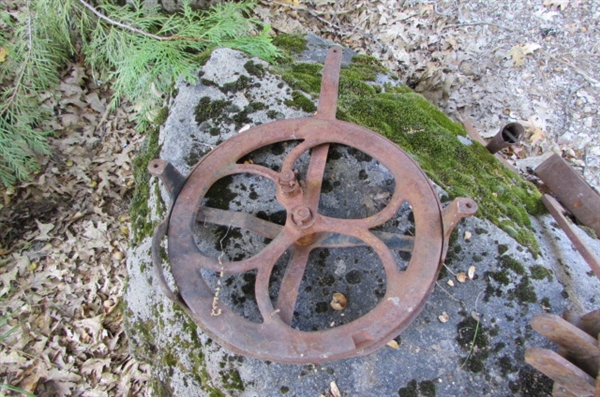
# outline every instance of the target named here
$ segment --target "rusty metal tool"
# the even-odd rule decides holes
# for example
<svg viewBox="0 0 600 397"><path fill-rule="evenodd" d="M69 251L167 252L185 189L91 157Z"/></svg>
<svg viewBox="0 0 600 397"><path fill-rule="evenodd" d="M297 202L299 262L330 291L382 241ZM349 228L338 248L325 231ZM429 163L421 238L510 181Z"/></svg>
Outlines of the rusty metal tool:
<svg viewBox="0 0 600 397"><path fill-rule="evenodd" d="M328 53L323 72L317 116L278 121L254 127L225 142L202 158L186 178L182 176L165 160L153 160L148 167L149 171L160 178L171 195L172 201L168 216L156 229L153 240L153 261L162 290L189 314L209 336L231 351L246 356L287 363L315 363L364 355L382 347L410 324L419 314L432 291L447 250L450 233L460 220L476 213L477 205L472 199L458 198L443 209L426 175L406 153L384 137L368 129L335 119L342 49L333 46ZM385 293L374 309L343 325L311 332L302 331L291 326L303 276L310 265L310 253L318 249L343 249L356 246L369 247L383 264L386 282ZM394 190L385 206L373 215L357 219L335 218L318 212L330 144L344 145L362 151L387 169L395 180ZM255 175L275 185L275 200L286 212L284 225L275 224L248 213L208 207L205 199L211 187L224 177L239 174ZM264 249L247 259L225 261L200 251L194 238L194 228L203 228L212 225L233 226L251 231L270 240ZM254 294L261 322L250 321L216 298L219 292L210 287L203 274L234 275L249 271L255 272ZM278 170L242 161L247 155L266 146L291 141L298 143L286 156ZM414 221L414 234L391 233L372 230L392 219L406 202L410 204ZM159 245L165 235L168 236L168 255L177 294L166 284ZM277 262L290 252L290 256L276 297L270 296L270 280ZM303 181L295 171L296 162L307 153L310 158ZM399 269L394 251L410 252L408 268Z"/></svg>

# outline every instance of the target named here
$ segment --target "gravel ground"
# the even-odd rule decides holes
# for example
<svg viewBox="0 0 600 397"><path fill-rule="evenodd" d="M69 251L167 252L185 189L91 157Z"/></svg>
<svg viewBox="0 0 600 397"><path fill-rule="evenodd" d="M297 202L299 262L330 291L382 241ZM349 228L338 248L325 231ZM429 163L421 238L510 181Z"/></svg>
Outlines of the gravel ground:
<svg viewBox="0 0 600 397"><path fill-rule="evenodd" d="M317 0L304 2L295 0L282 2L262 1L256 12L263 20L272 24L276 31L290 33L316 33L360 52L377 57L405 83L424 95L457 121L469 120L482 137L491 137L507 122L520 121L525 125L527 134L521 145L506 153L506 157L529 172L551 152L559 153L573 165L596 190L600 189L600 138L598 102L600 98L600 44L598 32L600 28L600 0L538 0L530 2L515 0L492 2L482 0L394 1Z"/></svg>

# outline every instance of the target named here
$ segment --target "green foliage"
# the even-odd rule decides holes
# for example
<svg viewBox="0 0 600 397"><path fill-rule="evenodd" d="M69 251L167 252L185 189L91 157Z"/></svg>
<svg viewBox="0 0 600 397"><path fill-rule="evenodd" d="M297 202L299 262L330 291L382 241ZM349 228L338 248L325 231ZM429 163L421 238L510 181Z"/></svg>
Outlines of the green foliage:
<svg viewBox="0 0 600 397"><path fill-rule="evenodd" d="M45 1L38 1L30 8L28 13L20 13L13 15L0 11L1 24L0 46L7 52L6 59L0 66L0 104L0 181L5 185L11 185L17 180L26 179L30 174L38 169L36 154L47 154L46 137L52 132L43 128L42 124L50 116L50 109L39 106L39 98L58 83L60 65L67 61L71 49L69 33L59 12L47 12Z"/></svg>
<svg viewBox="0 0 600 397"><path fill-rule="evenodd" d="M234 3L224 3L207 11L195 11L185 2L179 14L161 14L157 8L147 9L136 2L130 7L121 7L108 4L98 7L115 22L143 30L147 35L120 26L99 21L102 26L91 31L89 43L85 48L86 59L101 79L113 81L114 98L112 106L118 106L121 99L126 98L139 106L138 128L142 130L148 127L148 121L152 121L155 110L161 107L164 94L169 92L178 76L186 82L193 83L197 80L198 57L203 51L217 47L227 47L241 50L264 59L270 60L277 56L277 52L270 42L267 28L256 21L247 18L243 15L250 11L253 4L248 2Z"/></svg>
<svg viewBox="0 0 600 397"><path fill-rule="evenodd" d="M44 128L44 124L52 115L51 110L40 107L41 99L58 84L60 70L72 56L78 56L90 66L97 82L110 82L114 93L110 108L115 109L124 99L133 102L138 110L136 120L140 132L150 128L177 78L192 83L198 79L194 72L210 50L220 46L238 49L267 60L273 60L280 52L272 45L267 26L247 17L254 4L250 2L224 3L205 11L195 11L185 1L179 13L169 14L161 13L159 8L143 7L140 0L126 6L118 6L106 1L96 1L96 8L84 0L36 0L12 15L0 10L0 44L8 53L6 62L0 63L0 83L2 104L0 108L0 179L4 185L12 185L18 180L26 179L37 167L36 154L48 154L46 137L53 132Z"/></svg>

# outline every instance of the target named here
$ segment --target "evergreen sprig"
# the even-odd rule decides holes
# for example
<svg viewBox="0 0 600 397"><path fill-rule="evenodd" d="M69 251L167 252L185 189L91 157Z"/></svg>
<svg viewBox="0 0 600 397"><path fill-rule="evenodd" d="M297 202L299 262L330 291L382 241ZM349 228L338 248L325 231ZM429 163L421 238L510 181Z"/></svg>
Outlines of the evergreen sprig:
<svg viewBox="0 0 600 397"><path fill-rule="evenodd" d="M5 186L12 185L17 180L23 180L39 168L35 155L48 153L46 138L51 132L42 127L43 122L49 115L49 109L39 108L40 97L59 83L59 68L68 60L70 45L69 32L54 20L57 14L46 15L41 2L29 7L27 13L21 12L12 15L3 12L0 46L6 51L6 58L0 68L0 84L3 88L0 97L0 180ZM7 41L10 31L13 35L12 39Z"/></svg>
<svg viewBox="0 0 600 397"><path fill-rule="evenodd" d="M36 154L48 153L46 137L53 132L43 127L51 115L51 109L40 108L41 97L58 85L60 70L73 55L80 55L91 68L97 81L110 83L114 92L111 108L115 108L124 100L132 101L138 110L135 119L140 132L148 127L178 78L191 83L195 81L199 54L216 47L227 47L242 50L252 55L268 60L278 56L278 50L271 43L267 26L247 17L254 6L253 2L223 3L205 11L193 10L188 3L184 3L179 13L163 14L159 8L144 7L139 0L127 6L118 6L106 1L97 1L95 6L84 0L32 0L19 12L12 14L1 12L0 46L8 50L7 60L0 64L0 87L2 87L0 111L0 181L7 186L24 179L37 169Z"/></svg>

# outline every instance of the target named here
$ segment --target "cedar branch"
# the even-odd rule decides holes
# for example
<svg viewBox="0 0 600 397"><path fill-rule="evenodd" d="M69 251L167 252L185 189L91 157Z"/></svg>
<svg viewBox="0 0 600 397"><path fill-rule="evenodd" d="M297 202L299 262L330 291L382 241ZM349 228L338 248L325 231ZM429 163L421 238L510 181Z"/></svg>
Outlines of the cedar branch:
<svg viewBox="0 0 600 397"><path fill-rule="evenodd" d="M208 41L207 39L201 38L194 38L179 36L161 36L149 33L143 30L123 23L112 19L103 14L99 11L93 6L84 0L79 0L80 3L98 17L108 23L144 36L160 41L174 41L178 40L185 41Z"/></svg>

